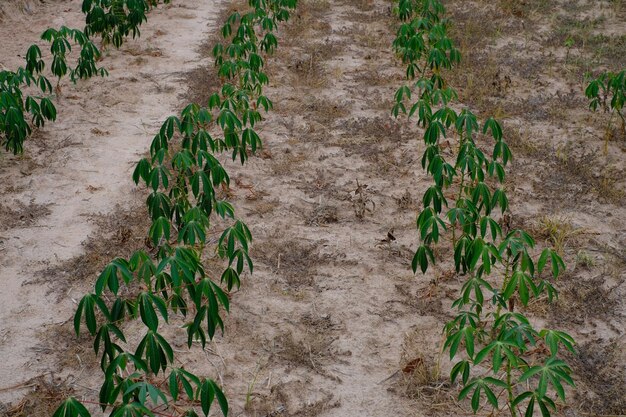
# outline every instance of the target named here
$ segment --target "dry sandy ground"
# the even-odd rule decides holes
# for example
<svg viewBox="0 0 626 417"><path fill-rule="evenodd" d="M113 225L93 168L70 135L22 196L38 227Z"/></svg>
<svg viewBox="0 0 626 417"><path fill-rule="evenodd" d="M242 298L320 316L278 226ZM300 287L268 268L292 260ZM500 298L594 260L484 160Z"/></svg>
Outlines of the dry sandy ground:
<svg viewBox="0 0 626 417"><path fill-rule="evenodd" d="M278 54L268 60L271 85L267 91L276 108L262 124L263 152L243 168L230 163L233 203L253 231L255 272L234 296L225 334L200 353L185 354L185 333L172 333L184 364L223 382L235 416L321 416L325 417L467 415L467 408L454 405L455 388L432 375L443 325L459 285L446 262L424 276L411 274L409 264L416 241L414 222L420 198L428 183L419 166L422 146L409 122L390 119L391 99L404 74L390 50L395 24L385 0L305 0L294 18L280 33ZM606 155L603 140L607 116L586 111L581 74L591 68L626 68L626 7L618 2L448 1L465 61L451 77L464 102L483 115L494 113L503 118L516 158L509 181L514 226L529 228L544 244L562 244L569 271L558 283L563 295L552 307L539 302L528 308L536 320L570 331L579 341L579 355L571 358L579 388L558 414L570 416L626 414L625 381L626 210L624 206L626 138L611 137ZM180 107L180 93L190 87L184 98L203 99L207 85L216 85L213 69L197 56L208 56L200 44L215 35L215 26L206 24L224 13L204 1L177 0L174 7L153 11L140 39L103 59L112 77L64 87L59 119L28 143L26 157L2 159L3 203L19 213L2 220L2 307L1 348L0 388L31 380L30 389L0 391L0 401L12 401L7 414L19 416L18 404L32 415L46 415L42 398L59 396L67 388L92 398L99 386L88 337L75 343L68 323L75 299L88 289L104 262L142 246L145 233L144 193L130 184L130 166L145 150L159 119ZM79 22L77 1L36 7L30 26L6 55L15 56L48 23L54 11L65 10L69 22ZM397 372L415 360L425 366L413 374ZM60 377L59 390L51 389L49 371ZM569 54L563 43L568 35L576 41ZM8 16L0 28L4 33L17 16ZM383 242L389 231L398 239L390 244Z"/></svg>

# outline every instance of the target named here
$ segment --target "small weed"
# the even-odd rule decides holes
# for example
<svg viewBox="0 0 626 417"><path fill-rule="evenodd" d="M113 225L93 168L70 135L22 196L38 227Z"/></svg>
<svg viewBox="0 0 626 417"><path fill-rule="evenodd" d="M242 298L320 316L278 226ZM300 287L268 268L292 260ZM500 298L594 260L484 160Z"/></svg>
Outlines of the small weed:
<svg viewBox="0 0 626 417"><path fill-rule="evenodd" d="M352 200L356 218L362 221L366 213L372 213L375 209L376 205L369 195L368 188L368 184L360 184L357 179L357 187L353 195Z"/></svg>
<svg viewBox="0 0 626 417"><path fill-rule="evenodd" d="M584 250L581 250L577 252L576 259L576 265L579 265L585 268L589 268L594 266L595 265L595 261L594 257Z"/></svg>

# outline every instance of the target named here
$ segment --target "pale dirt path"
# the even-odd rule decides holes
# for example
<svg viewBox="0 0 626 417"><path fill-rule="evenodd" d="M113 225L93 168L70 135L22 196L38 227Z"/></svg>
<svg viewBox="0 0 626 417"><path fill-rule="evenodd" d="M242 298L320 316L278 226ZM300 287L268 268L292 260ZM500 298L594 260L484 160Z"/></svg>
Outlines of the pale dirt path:
<svg viewBox="0 0 626 417"><path fill-rule="evenodd" d="M38 334L56 324L64 322L71 316L75 306L72 300L78 298L92 283L78 283L59 300L56 295L49 295L45 285L28 285L41 271L81 254L84 250L82 246L95 227L90 218L126 209L144 200L144 193L136 190L130 178L134 164L147 150L154 133L164 118L178 111L182 94L186 87L182 79L184 72L210 62L209 57L198 57L199 45L217 28L215 20L224 0L175 0L171 6L161 7L152 11L139 39L129 41L119 50L109 50L101 63L110 73L109 77L79 82L77 87L66 82L62 84L62 97L56 99L58 122L49 124L25 145L26 155L17 158L2 152L0 159L0 191L4 205L0 237L0 388L20 383L54 368L49 355L37 353ZM11 14L0 23L0 36L3 40L0 61L4 67L13 68L23 63L18 56L48 27L64 25L83 28L85 18L80 12L80 0L31 5L31 15ZM0 391L0 401L13 400L21 391ZM32 215L34 208L46 206L49 214ZM16 215L7 216L6 207L19 211ZM50 285L64 287L68 283L56 282Z"/></svg>

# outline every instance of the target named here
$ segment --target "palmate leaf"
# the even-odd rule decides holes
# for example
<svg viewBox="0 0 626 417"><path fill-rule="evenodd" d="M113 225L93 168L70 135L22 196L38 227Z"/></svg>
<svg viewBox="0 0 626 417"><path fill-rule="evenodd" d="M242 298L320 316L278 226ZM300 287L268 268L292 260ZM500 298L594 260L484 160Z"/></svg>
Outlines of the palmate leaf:
<svg viewBox="0 0 626 417"><path fill-rule="evenodd" d="M493 162L490 162L487 170L490 176L492 177L496 176L500 184L504 183L505 177L505 171L504 166L500 163L495 161L491 161ZM493 205L492 209L495 208L494 201L492 198L492 205Z"/></svg>
<svg viewBox="0 0 626 417"><path fill-rule="evenodd" d="M155 191L149 194L147 201L147 205L152 219L156 219L162 216L168 218L171 216L172 209L172 205L171 201L167 195L163 193Z"/></svg>
<svg viewBox="0 0 626 417"><path fill-rule="evenodd" d="M551 330L545 329L540 331L539 335L544 339L550 350L552 357L555 357L558 352L559 345L563 345L566 349L573 353L574 353L574 346L575 342L573 338L568 334L564 332L556 330Z"/></svg>
<svg viewBox="0 0 626 417"><path fill-rule="evenodd" d="M555 279L559 276L561 272L565 270L565 265L561 257L557 252L550 248L545 248L542 252L539 258L538 263L538 272L541 273L548 261L550 261L552 272L552 274Z"/></svg>
<svg viewBox="0 0 626 417"><path fill-rule="evenodd" d="M466 360L462 360L455 364L451 371L450 378L453 384L455 382L457 377L460 375L463 377L461 379L463 384L466 384L469 379L471 366L470 362Z"/></svg>
<svg viewBox="0 0 626 417"><path fill-rule="evenodd" d="M224 219L227 217L234 218L234 208L231 203L228 202L228 201L223 200L215 202L215 210L218 215Z"/></svg>
<svg viewBox="0 0 626 417"><path fill-rule="evenodd" d="M492 218L488 216L482 216L480 222L480 230L481 238L485 238L488 228L493 242L495 242L498 237L502 234L501 228L497 221Z"/></svg>
<svg viewBox="0 0 626 417"><path fill-rule="evenodd" d="M420 235L421 240L426 244L428 244L432 241L436 243L438 242L440 234L440 230L447 231L447 227L444 222L431 207L426 207L420 214L417 219L417 225Z"/></svg>
<svg viewBox="0 0 626 417"><path fill-rule="evenodd" d="M91 415L84 405L74 398L70 397L62 403L52 416L55 417L91 417Z"/></svg>
<svg viewBox="0 0 626 417"><path fill-rule="evenodd" d="M433 187L428 188L423 197L423 204L425 208L428 208L432 203L434 211L441 214L442 206L447 206L448 204L446 199L441 188L436 186L431 186Z"/></svg>
<svg viewBox="0 0 626 417"><path fill-rule="evenodd" d="M502 138L503 134L502 129L498 121L495 118L491 117L484 122L483 127L483 134L487 134L490 131L494 139L499 142Z"/></svg>
<svg viewBox="0 0 626 417"><path fill-rule="evenodd" d="M229 301L228 297L221 288L210 279L209 278L205 278L198 282L194 289L194 302L198 307L203 305L203 296L208 302L209 308L217 314L218 314L218 302L223 306L226 311L229 311Z"/></svg>
<svg viewBox="0 0 626 417"><path fill-rule="evenodd" d="M154 413L145 406L138 402L134 402L130 404L124 404L114 409L110 417L154 417Z"/></svg>
<svg viewBox="0 0 626 417"><path fill-rule="evenodd" d="M529 400L523 417L533 417L534 415L535 404L538 404L542 417L550 417L551 415L550 409L556 412L556 405L553 400L548 397L539 395L537 391L532 392L530 391L526 391L516 397L512 403L512 407L517 407L525 400Z"/></svg>
<svg viewBox="0 0 626 417"><path fill-rule="evenodd" d="M165 239L165 242L169 241L170 237L170 224L169 219L162 216L154 221L151 226L149 233L151 239L155 246L159 245L162 238Z"/></svg>
<svg viewBox="0 0 626 417"><path fill-rule="evenodd" d="M185 213L183 227L179 230L178 241L190 245L195 245L197 241L203 245L206 241L206 231L209 226L209 220L207 216L200 207L194 207Z"/></svg>
<svg viewBox="0 0 626 417"><path fill-rule="evenodd" d="M178 401L180 392L179 387L182 387L189 400L194 400L194 390L192 386L192 383L199 388L201 384L199 378L195 375L181 368L173 368L168 379L168 386L171 394L174 401Z"/></svg>
<svg viewBox="0 0 626 417"><path fill-rule="evenodd" d="M126 342L125 336L118 327L111 323L106 323L99 328L94 341L94 350L97 355L102 344L103 346L103 355L101 361L101 367L104 371L108 365L115 357L118 352L122 352L123 350L120 346L113 342L111 335L113 335L123 342Z"/></svg>
<svg viewBox="0 0 626 417"><path fill-rule="evenodd" d="M95 307L97 306L106 318L110 318L109 310L103 300L97 294L86 294L81 300L78 305L74 318L74 327L77 337L80 333L80 322L82 317L85 316L85 323L89 331L93 336L96 332L97 326Z"/></svg>
<svg viewBox="0 0 626 417"><path fill-rule="evenodd" d="M201 190L205 196L214 196L215 192L208 174L203 170L201 171L196 171L191 178L191 182L192 192L195 198L199 198Z"/></svg>
<svg viewBox="0 0 626 417"><path fill-rule="evenodd" d="M397 103L401 103L404 99L405 97L410 100L411 96L411 91L409 87L405 85L399 88L396 92L394 96L394 98Z"/></svg>
<svg viewBox="0 0 626 417"><path fill-rule="evenodd" d="M239 288L241 283L240 275L237 271L230 267L224 270L221 277L221 282L226 284L229 291L234 287Z"/></svg>
<svg viewBox="0 0 626 417"><path fill-rule="evenodd" d="M493 407L494 409L498 409L498 401L496 395L491 387L492 386L504 389L508 388L506 382L500 380L492 377L484 377L486 378L472 379L460 392L458 398L461 400L467 397L473 391L471 398L471 407L475 414L480 407L480 403L481 393L484 393L488 401Z"/></svg>
<svg viewBox="0 0 626 417"><path fill-rule="evenodd" d="M173 351L170 345L160 334L155 331L149 330L137 347L135 354L136 357L143 359L144 357L150 371L157 375L161 369L164 373L168 364L173 362Z"/></svg>
<svg viewBox="0 0 626 417"><path fill-rule="evenodd" d="M505 167L512 158L512 153L508 145L503 141L498 141L494 146L493 154L492 156L494 160L500 159L502 161L502 165Z"/></svg>
<svg viewBox="0 0 626 417"><path fill-rule="evenodd" d="M415 274L419 265L422 274L426 272L428 268L429 260L434 264L434 256L432 250L429 246L424 245L420 245L417 250L413 258L412 263L412 269Z"/></svg>
<svg viewBox="0 0 626 417"><path fill-rule="evenodd" d="M493 292L493 289L489 283L483 279L476 275L467 280L464 284L461 290L461 296L462 304L470 304L472 300L471 295L473 291L475 299L481 306L484 302L484 294L483 289L486 289L488 291Z"/></svg>
<svg viewBox="0 0 626 417"><path fill-rule="evenodd" d="M166 322L168 321L167 305L165 301L158 296L151 292L143 292L138 295L136 303L139 308L140 317L144 323L150 330L155 331L157 330L159 323L158 317L154 308L155 306Z"/></svg>
<svg viewBox="0 0 626 417"><path fill-rule="evenodd" d="M107 288L116 296L120 286L120 277L124 283L129 284L133 279L133 275L129 268L130 267L129 262L122 258L116 258L107 265L101 273L98 278L95 285L95 291L98 296L102 295L103 290Z"/></svg>
<svg viewBox="0 0 626 417"><path fill-rule="evenodd" d="M247 252L244 248L238 248L230 255L229 260L229 267L230 269L235 262L236 259L236 270L237 274L241 274L244 270L244 264L248 265L247 266L251 274L253 271L253 265L252 261Z"/></svg>
<svg viewBox="0 0 626 417"><path fill-rule="evenodd" d="M519 345L509 340L494 340L489 344L478 352L475 357L473 363L477 365L484 361L491 354L492 369L494 374L497 374L500 369L504 359L507 359L512 366L517 366L518 361L516 349L519 349Z"/></svg>
<svg viewBox="0 0 626 417"><path fill-rule="evenodd" d="M242 221L237 220L234 225L224 230L218 241L218 252L221 257L227 257L231 260L239 244L247 253L249 248L249 244L252 240L252 236L248 227Z"/></svg>
<svg viewBox="0 0 626 417"><path fill-rule="evenodd" d="M454 331L450 332L445 341L443 349L449 349L450 357L451 361L455 357L462 342L464 342L466 352L469 357L473 359L475 347L475 338L476 328L471 325L465 325L460 327Z"/></svg>
<svg viewBox="0 0 626 417"><path fill-rule="evenodd" d="M226 417L228 414L228 403L223 393L217 384L213 381L209 379L204 379L199 389L198 396L200 400L202 410L205 416L208 416L212 405L216 397L222 413Z"/></svg>
<svg viewBox="0 0 626 417"><path fill-rule="evenodd" d="M575 386L574 382L570 376L571 370L567 364L563 361L554 357L548 358L543 366L534 366L530 368L520 376L519 381L522 383L536 376L539 377L538 385L536 390L539 397L545 397L548 389L548 385L552 385L555 390L562 401L565 401L565 393L563 383L564 382L571 386Z"/></svg>
<svg viewBox="0 0 626 417"><path fill-rule="evenodd" d="M128 368L129 363L138 371L142 371L147 372L148 370L147 364L140 358L128 352L122 352L120 355L116 356L114 360L110 363L106 370L105 375L105 380L112 380L113 376L118 375L119 370L124 371Z"/></svg>
<svg viewBox="0 0 626 417"><path fill-rule="evenodd" d="M159 399L164 404L168 403L167 397L165 395L162 391L153 385L149 383L144 381L140 381L130 386L125 390L124 395L125 396L132 394L138 398L140 404L145 405L149 396L151 401L154 406L158 405Z"/></svg>
<svg viewBox="0 0 626 417"><path fill-rule="evenodd" d="M527 305L531 294L535 297L539 296L540 291L538 287L534 282L531 276L521 271L515 271L510 278L501 296L506 300L512 297L516 289L522 302L525 306Z"/></svg>
<svg viewBox="0 0 626 417"><path fill-rule="evenodd" d="M213 338L218 327L224 332L224 324L220 315L219 306L221 304L227 312L229 308L229 302L228 297L218 285L214 283L209 279L205 278L198 283L197 286L190 288L190 292L196 306L197 312L192 323L187 324L188 344L190 347L194 339L199 339L204 347L206 340L207 334L210 340ZM203 323L206 318L206 334L202 327Z"/></svg>

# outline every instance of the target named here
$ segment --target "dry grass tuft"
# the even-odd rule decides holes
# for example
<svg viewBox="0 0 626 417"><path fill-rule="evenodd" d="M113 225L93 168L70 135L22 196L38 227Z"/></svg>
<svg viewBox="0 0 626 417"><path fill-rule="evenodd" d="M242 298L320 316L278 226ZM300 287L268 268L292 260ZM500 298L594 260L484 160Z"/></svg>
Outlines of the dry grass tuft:
<svg viewBox="0 0 626 417"><path fill-rule="evenodd" d="M289 289L296 290L302 287L310 287L314 286L317 266L331 261L330 255L320 254L320 242L310 242L298 239L296 240L285 240L284 235L277 234L266 239L264 245L255 247L254 252L254 257L265 263Z"/></svg>
<svg viewBox="0 0 626 417"><path fill-rule="evenodd" d="M390 389L398 394L408 398L423 400L430 405L431 411L440 410L451 410L455 404L455 400L446 376L441 376L440 367L432 352L427 352L424 346L424 334L417 330L407 334L403 342L400 363L400 368Z"/></svg>
<svg viewBox="0 0 626 417"><path fill-rule="evenodd" d="M584 232L584 229L577 229L571 224L571 220L567 217L560 215L554 215L552 216L546 215L539 218L536 230L539 236L544 237L557 253L563 256L567 244L570 239Z"/></svg>
<svg viewBox="0 0 626 417"><path fill-rule="evenodd" d="M0 230L6 230L10 228L15 228L28 227L36 224L39 219L50 214L50 210L47 205L43 205L34 203L26 204L18 201L14 201L9 205L0 204Z"/></svg>
<svg viewBox="0 0 626 417"><path fill-rule="evenodd" d="M274 341L276 349L274 353L275 357L291 366L308 368L316 373L334 381L341 382L341 378L325 368L327 365L333 363L341 363L340 356L345 356L351 354L348 352L340 352L333 344L339 337L330 335L328 332L317 329L313 329L314 331L308 332L297 338L290 332L286 332L276 338Z"/></svg>
<svg viewBox="0 0 626 417"><path fill-rule="evenodd" d="M337 223L338 219L338 212L337 207L329 205L319 205L312 210L307 216L306 220L306 224L310 226L319 226L328 224L333 223Z"/></svg>
<svg viewBox="0 0 626 417"><path fill-rule="evenodd" d="M65 381L60 378L49 376L40 376L29 381L21 385L31 390L17 404L6 404L0 403L0 416L7 417L49 417L54 414L60 403L66 399L72 392Z"/></svg>

